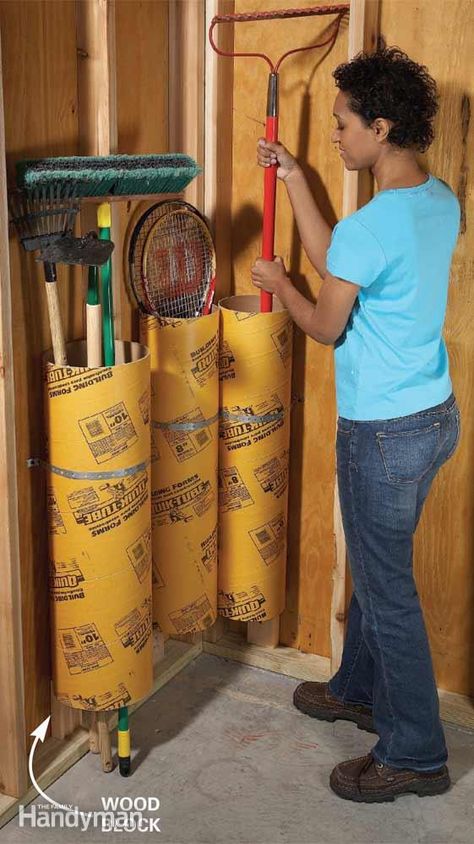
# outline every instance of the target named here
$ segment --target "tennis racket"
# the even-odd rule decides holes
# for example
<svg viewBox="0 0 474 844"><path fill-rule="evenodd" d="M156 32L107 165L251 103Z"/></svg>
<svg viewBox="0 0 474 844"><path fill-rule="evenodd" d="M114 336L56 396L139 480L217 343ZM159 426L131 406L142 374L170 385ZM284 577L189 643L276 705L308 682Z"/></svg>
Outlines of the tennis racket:
<svg viewBox="0 0 474 844"><path fill-rule="evenodd" d="M215 287L215 250L209 229L201 214L189 204L182 201L166 201L153 206L142 215L131 237L129 249L129 274L132 293L140 309L148 314L173 318L190 318L210 313Z"/></svg>

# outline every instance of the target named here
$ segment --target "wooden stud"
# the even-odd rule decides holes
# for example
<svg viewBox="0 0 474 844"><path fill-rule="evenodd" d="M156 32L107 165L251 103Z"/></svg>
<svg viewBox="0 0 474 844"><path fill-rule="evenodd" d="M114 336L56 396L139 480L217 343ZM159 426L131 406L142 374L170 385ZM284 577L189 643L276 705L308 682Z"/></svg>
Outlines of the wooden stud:
<svg viewBox="0 0 474 844"><path fill-rule="evenodd" d="M337 476L335 482L334 507L335 564L333 571L333 585L330 628L331 650L331 672L335 673L340 664L343 650L346 616L348 601L348 579L346 547L339 500ZM379 0L351 0L349 22L348 55L349 60L362 49L373 49L376 45L379 21ZM358 172L344 169L342 213L344 217L355 211L370 198L373 186L371 180L364 176L364 183Z"/></svg>
<svg viewBox="0 0 474 844"><path fill-rule="evenodd" d="M4 728L0 745L0 791L16 797L23 793L27 786L23 662L23 647L21 613L21 597L19 537L17 502L17 491L13 357L11 321L12 321L8 235L7 189L5 155L5 138L1 52L0 44L0 288L0 531L0 685L2 700L2 712Z"/></svg>
<svg viewBox="0 0 474 844"><path fill-rule="evenodd" d="M58 701L54 693L52 682L51 685L51 737L59 739L63 739L71 735L78 726L81 726L83 714L81 710L64 705Z"/></svg>
<svg viewBox="0 0 474 844"><path fill-rule="evenodd" d="M202 642L202 632L193 632L191 633L181 634L170 637L178 641L190 644L198 644Z"/></svg>
<svg viewBox="0 0 474 844"><path fill-rule="evenodd" d="M163 634L159 628L157 624L153 624L152 636L153 638L153 654L152 658L154 668L164 658L165 650L165 640Z"/></svg>
<svg viewBox="0 0 474 844"><path fill-rule="evenodd" d="M168 34L169 64L169 147L171 152L182 152L190 155L202 166L204 159L204 36L205 11L204 3L200 0L186 0L186 2L170 2L169 7L169 27ZM203 180L201 175L187 187L184 193L184 198L199 209L203 208Z"/></svg>
<svg viewBox="0 0 474 844"><path fill-rule="evenodd" d="M213 626L209 628L204 632L203 637L203 641L214 643L218 642L222 637L225 633L225 620L222 616L218 616Z"/></svg>
<svg viewBox="0 0 474 844"><path fill-rule="evenodd" d="M234 62L231 58L219 57L210 46L207 35L212 18L218 14L233 14L235 3L231 0L206 0L205 89L204 212L210 223L214 238L217 264L216 300L231 294L232 260L232 159ZM232 52L234 37L234 28L232 24L218 26L218 44L227 51Z"/></svg>
<svg viewBox="0 0 474 844"><path fill-rule="evenodd" d="M117 151L116 35L115 28L115 0L76 0L77 57L79 140L80 154L91 155L109 156ZM121 292L122 284L122 257L118 248L112 254L113 315L115 337L122 338ZM112 223L112 240L115 232L120 231L120 211L116 204L111 203Z"/></svg>

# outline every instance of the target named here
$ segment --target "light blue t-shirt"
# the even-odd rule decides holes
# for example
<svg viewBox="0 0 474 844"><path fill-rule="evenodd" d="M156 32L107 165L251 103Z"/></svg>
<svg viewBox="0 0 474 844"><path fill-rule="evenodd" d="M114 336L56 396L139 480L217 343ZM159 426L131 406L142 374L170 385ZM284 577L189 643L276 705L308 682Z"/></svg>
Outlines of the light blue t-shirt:
<svg viewBox="0 0 474 844"><path fill-rule="evenodd" d="M331 274L361 286L358 298L344 333L335 344L336 388L339 416L355 420L388 419L412 414L445 401L452 391L446 346L442 336L447 300L450 265L459 229L460 209L456 196L445 183L429 174L427 181L418 186L383 190L361 209L341 221L335 226L327 256L327 268Z"/></svg>

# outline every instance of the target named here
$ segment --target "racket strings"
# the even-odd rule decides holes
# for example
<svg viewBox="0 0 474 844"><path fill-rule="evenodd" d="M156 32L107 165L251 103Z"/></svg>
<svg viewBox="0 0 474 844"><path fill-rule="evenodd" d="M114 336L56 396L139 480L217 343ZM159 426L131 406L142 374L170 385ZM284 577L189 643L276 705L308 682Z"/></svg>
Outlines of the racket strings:
<svg viewBox="0 0 474 844"><path fill-rule="evenodd" d="M213 248L211 239L206 227L198 217L185 209L177 209L157 220L150 230L145 240L142 269L143 288L152 313L171 318L186 318L198 316L202 311L208 289L213 276Z"/></svg>

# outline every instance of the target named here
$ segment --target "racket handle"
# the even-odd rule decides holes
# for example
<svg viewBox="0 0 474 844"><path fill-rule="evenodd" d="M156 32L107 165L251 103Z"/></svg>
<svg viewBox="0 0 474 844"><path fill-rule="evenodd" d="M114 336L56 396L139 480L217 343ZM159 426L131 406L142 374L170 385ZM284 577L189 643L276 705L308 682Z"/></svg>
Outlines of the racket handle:
<svg viewBox="0 0 474 844"><path fill-rule="evenodd" d="M264 178L263 221L262 246L262 256L265 260L274 261L274 242L277 174L278 163L265 169ZM278 142L278 74L272 72L269 76L266 125L265 137L267 141ZM260 312L272 312L272 294L262 290L260 296Z"/></svg>
<svg viewBox="0 0 474 844"><path fill-rule="evenodd" d="M210 284L208 292L201 312L202 315L208 315L211 311L214 298L216 281L214 277Z"/></svg>
<svg viewBox="0 0 474 844"><path fill-rule="evenodd" d="M87 341L87 366L93 368L102 367L102 308L100 304L96 305L86 304L86 311Z"/></svg>
<svg viewBox="0 0 474 844"><path fill-rule="evenodd" d="M49 320L52 340L54 363L62 366L67 365L67 360L66 349L62 326L57 285L55 280L47 280L45 285L46 291ZM45 263L45 273L47 266Z"/></svg>

